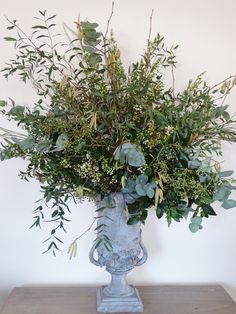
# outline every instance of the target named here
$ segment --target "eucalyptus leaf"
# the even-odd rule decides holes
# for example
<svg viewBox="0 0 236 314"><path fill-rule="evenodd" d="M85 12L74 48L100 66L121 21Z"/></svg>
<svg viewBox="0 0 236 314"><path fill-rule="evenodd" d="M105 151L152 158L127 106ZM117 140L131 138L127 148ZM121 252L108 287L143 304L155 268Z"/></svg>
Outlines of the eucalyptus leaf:
<svg viewBox="0 0 236 314"><path fill-rule="evenodd" d="M40 152L44 152L49 151L51 145L51 141L47 140L43 140L41 141L37 144L35 148L36 150L36 151Z"/></svg>
<svg viewBox="0 0 236 314"><path fill-rule="evenodd" d="M227 200L227 199L231 193L231 189L229 189L229 187L225 185L221 186L217 192L213 195L213 199L215 200L222 201Z"/></svg>
<svg viewBox="0 0 236 314"><path fill-rule="evenodd" d="M68 142L68 136L65 134L60 134L57 139L56 144L55 142L56 150L59 151L64 150L65 147Z"/></svg>
<svg viewBox="0 0 236 314"><path fill-rule="evenodd" d="M141 152L135 144L129 143L125 143L122 145L117 147L113 155L115 160L119 160L121 164L124 164L126 162L131 166L139 168L145 164L145 161L143 153Z"/></svg>
<svg viewBox="0 0 236 314"><path fill-rule="evenodd" d="M144 186L141 184L137 184L135 188L138 195L141 196L146 196L146 193L145 186Z"/></svg>
<svg viewBox="0 0 236 314"><path fill-rule="evenodd" d="M198 224L192 223L190 223L189 226L190 231L193 233L195 233L200 229Z"/></svg>
<svg viewBox="0 0 236 314"><path fill-rule="evenodd" d="M231 208L236 207L236 201L232 199L227 199L229 200L225 200L222 204L222 207L226 209L230 209Z"/></svg>
<svg viewBox="0 0 236 314"><path fill-rule="evenodd" d="M228 177L232 175L233 175L234 171L230 170L229 171L225 171L217 173L217 176L221 178L222 177Z"/></svg>
<svg viewBox="0 0 236 314"><path fill-rule="evenodd" d="M145 163L145 161L143 153L135 150L133 149L131 150L127 153L127 161L130 166L136 167L138 168L144 165Z"/></svg>
<svg viewBox="0 0 236 314"><path fill-rule="evenodd" d="M206 174L202 175L199 175L199 180L201 183L205 183L211 180L209 179L211 178L210 175Z"/></svg>
<svg viewBox="0 0 236 314"><path fill-rule="evenodd" d="M23 140L18 142L18 146L19 145L21 149L25 150L29 150L28 149L32 150L35 145L35 140L31 137L29 135L29 137Z"/></svg>
<svg viewBox="0 0 236 314"><path fill-rule="evenodd" d="M147 189L146 194L149 198L153 198L155 193L154 189L151 187Z"/></svg>
<svg viewBox="0 0 236 314"><path fill-rule="evenodd" d="M148 181L148 176L144 174L142 174L138 176L136 180L137 185L138 184L145 185Z"/></svg>
<svg viewBox="0 0 236 314"><path fill-rule="evenodd" d="M194 224L200 225L202 222L202 217L196 216L191 218L191 222Z"/></svg>
<svg viewBox="0 0 236 314"><path fill-rule="evenodd" d="M188 161L188 167L193 169L198 168L201 166L201 161L196 159L197 160L192 160Z"/></svg>

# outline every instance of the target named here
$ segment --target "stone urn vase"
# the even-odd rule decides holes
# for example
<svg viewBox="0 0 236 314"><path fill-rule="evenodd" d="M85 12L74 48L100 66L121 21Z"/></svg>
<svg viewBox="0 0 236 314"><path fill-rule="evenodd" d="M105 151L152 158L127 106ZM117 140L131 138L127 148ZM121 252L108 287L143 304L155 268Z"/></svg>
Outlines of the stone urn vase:
<svg viewBox="0 0 236 314"><path fill-rule="evenodd" d="M120 193L113 193L108 197L97 201L98 212L97 229L97 238L90 252L90 261L94 264L101 267L105 266L107 271L111 274L111 281L109 285L101 287L97 290L97 312L102 313L131 312L143 312L143 305L137 289L127 283L126 276L134 267L142 265L147 260L147 252L142 242L141 235L141 227L140 223L133 225L127 225L128 214L125 206L127 195ZM100 238L100 245L97 244ZM95 252L97 253L95 258Z"/></svg>

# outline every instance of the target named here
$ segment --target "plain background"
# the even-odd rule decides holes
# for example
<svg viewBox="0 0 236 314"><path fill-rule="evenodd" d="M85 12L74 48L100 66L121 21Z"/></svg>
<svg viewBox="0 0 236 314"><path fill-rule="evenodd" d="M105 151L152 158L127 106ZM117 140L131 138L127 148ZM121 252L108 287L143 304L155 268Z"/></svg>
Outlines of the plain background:
<svg viewBox="0 0 236 314"><path fill-rule="evenodd" d="M112 25L121 50L122 57L126 65L136 60L142 52L148 35L149 27L149 17L152 9L156 10L153 17L153 34L159 32L165 36L168 44L176 43L180 46L177 55L179 61L176 73L176 88L180 90L187 84L188 79L193 78L200 73L206 71L205 79L212 84L218 82L232 74L236 74L236 21L235 17L236 7L236 0L143 0L116 0ZM49 235L46 228L41 231L29 230L32 220L32 211L35 207L34 203L40 196L40 186L36 181L26 182L21 181L18 176L19 169L24 169L26 163L21 160L11 160L0 163L0 305L13 287L25 285L51 285L56 284L71 285L75 284L88 285L105 283L110 279L104 270L89 264L88 253L94 238L94 232L85 235L78 244L78 257L70 262L66 251L69 244L88 227L94 214L94 204L85 203L72 206L72 221L68 226L68 232L64 238L64 252L56 257L41 254L45 247L41 242ZM188 222L174 223L169 229L165 221L157 221L154 212L150 211L149 218L143 230L144 241L149 251L149 258L146 264L134 270L128 277L133 284L190 283L221 283L236 301L236 227L236 209L226 211L216 206L218 216L204 221L204 229L196 234L191 234L188 229ZM14 53L12 45L3 41L2 37L7 36L5 15L18 21L27 32L35 21L31 17L36 15L38 10L47 9L51 14L57 13L59 26L63 22L72 26L80 13L81 18L99 22L104 31L111 7L111 0L59 0L55 1L39 0L0 0L0 61L1 67ZM8 83L0 77L0 99L14 98L19 104L31 104L35 96L31 88L12 78ZM235 157L236 145L224 144L224 168L236 170ZM231 113L236 111L236 90L228 99ZM0 117L0 126L9 126L4 118Z"/></svg>

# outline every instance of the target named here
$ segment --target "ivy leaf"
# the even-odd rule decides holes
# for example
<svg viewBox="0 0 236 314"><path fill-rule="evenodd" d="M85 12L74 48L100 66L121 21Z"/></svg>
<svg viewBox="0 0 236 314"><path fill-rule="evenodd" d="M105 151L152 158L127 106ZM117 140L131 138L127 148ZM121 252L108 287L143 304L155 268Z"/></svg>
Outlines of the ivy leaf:
<svg viewBox="0 0 236 314"><path fill-rule="evenodd" d="M164 209L162 207L158 206L156 209L156 215L159 220L163 215L164 213Z"/></svg>
<svg viewBox="0 0 236 314"><path fill-rule="evenodd" d="M204 214L209 215L214 215L215 217L216 213L212 207L208 204L202 204L202 207Z"/></svg>
<svg viewBox="0 0 236 314"><path fill-rule="evenodd" d="M138 216L137 215L133 215L135 216L130 217L127 222L128 225L132 225L136 224L140 221Z"/></svg>

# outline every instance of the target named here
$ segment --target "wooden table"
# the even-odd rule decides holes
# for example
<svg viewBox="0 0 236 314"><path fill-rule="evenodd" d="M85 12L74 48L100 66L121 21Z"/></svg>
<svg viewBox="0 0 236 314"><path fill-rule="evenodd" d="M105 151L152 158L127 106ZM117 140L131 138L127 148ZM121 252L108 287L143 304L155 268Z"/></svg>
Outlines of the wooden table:
<svg viewBox="0 0 236 314"><path fill-rule="evenodd" d="M236 314L236 304L229 296L221 286L216 285L198 286L152 286L138 287L142 299L144 304L144 313L147 314L227 314ZM95 287L30 287L28 288L15 288L11 293L1 313L2 314L96 314L96 304Z"/></svg>

